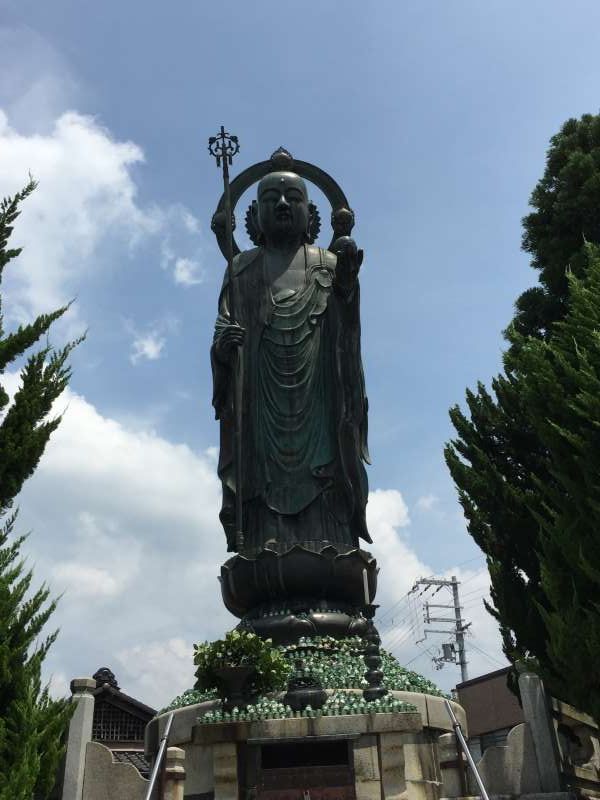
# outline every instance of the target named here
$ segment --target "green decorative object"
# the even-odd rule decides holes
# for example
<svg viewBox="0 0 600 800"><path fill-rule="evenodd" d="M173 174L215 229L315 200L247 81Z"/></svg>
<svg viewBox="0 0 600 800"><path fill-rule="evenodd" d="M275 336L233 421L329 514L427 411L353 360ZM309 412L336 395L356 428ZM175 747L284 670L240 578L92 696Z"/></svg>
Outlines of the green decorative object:
<svg viewBox="0 0 600 800"><path fill-rule="evenodd" d="M194 656L194 663L197 667L195 689L204 690L217 690L221 698L228 696L227 678L224 670L235 667L243 667L247 669L246 680L247 695L256 695L281 689L285 687L290 667L283 655L269 640L263 640L251 632L234 630L227 633L223 640L195 645Z"/></svg>
<svg viewBox="0 0 600 800"><path fill-rule="evenodd" d="M300 653L304 654L303 673L318 675L321 684L325 689L334 690L318 713L329 715L370 712L381 712L415 710L413 706L402 702L389 695L377 702L366 702L361 693L347 691L365 688L363 654L364 642L358 637L340 640L329 637L317 637L309 640L304 639L297 644L272 648L284 662L285 676L289 675ZM433 683L417 673L406 669L388 652L381 650L383 681L389 690L412 692L444 697L448 697ZM265 719L291 717L300 715L285 703L267 695L276 690L262 690L254 705L247 707L239 705L230 710L232 720L243 719L242 715L264 713ZM169 710L196 702L219 698L219 693L214 686L203 690L195 689L182 694L169 705ZM216 652L222 652L222 643L216 642L211 646ZM214 717L205 715L203 721L210 721ZM201 645L202 652L206 653L206 645ZM216 658L210 662L218 662Z"/></svg>

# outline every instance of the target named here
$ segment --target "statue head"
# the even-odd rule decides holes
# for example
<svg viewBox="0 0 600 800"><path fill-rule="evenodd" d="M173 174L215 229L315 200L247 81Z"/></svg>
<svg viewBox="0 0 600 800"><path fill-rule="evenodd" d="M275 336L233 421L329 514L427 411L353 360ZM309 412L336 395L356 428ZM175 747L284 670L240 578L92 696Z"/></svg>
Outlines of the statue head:
<svg viewBox="0 0 600 800"><path fill-rule="evenodd" d="M258 183L257 200L252 206L253 223L260 233L259 237L260 243L278 245L298 245L311 240L311 228L313 221L315 206L309 202L307 188L303 179L295 173L287 171L276 171L268 174Z"/></svg>

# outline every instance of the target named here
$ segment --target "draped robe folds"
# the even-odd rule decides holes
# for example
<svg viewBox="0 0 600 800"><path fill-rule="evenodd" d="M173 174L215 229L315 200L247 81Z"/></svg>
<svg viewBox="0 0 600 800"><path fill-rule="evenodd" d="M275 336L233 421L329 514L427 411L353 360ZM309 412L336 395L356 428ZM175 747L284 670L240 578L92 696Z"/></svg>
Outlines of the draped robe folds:
<svg viewBox="0 0 600 800"><path fill-rule="evenodd" d="M281 552L298 543L317 550L330 543L342 552L359 546L359 538L372 542L366 527L367 477L362 461L370 463L367 446L367 404L360 350L359 285L345 293L335 282L336 256L328 251L305 244L306 284L297 290L281 291L274 296L265 274L262 247L240 253L233 261L234 320L246 330L243 352L242 431L244 553L256 553L265 546ZM224 490L220 516L230 551L235 550L235 474L233 456L233 368L218 359L213 343L211 354L214 388L213 403L220 426L220 451L218 472ZM229 319L229 288L226 274L219 302L219 313L215 327L215 340Z"/></svg>

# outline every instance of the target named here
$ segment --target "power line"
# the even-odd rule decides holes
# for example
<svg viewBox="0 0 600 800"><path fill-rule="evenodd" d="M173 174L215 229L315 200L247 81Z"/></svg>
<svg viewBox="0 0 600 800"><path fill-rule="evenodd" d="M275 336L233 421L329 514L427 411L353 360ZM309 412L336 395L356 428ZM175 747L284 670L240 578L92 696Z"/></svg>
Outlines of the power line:
<svg viewBox="0 0 600 800"><path fill-rule="evenodd" d="M476 578L481 576L486 570L487 572L487 566L485 566L476 572L471 576L462 582L463 586L470 582Z"/></svg>
<svg viewBox="0 0 600 800"><path fill-rule="evenodd" d="M410 596L410 592L408 592L389 608L380 615L377 620L379 623L387 617L394 613L399 613L401 606L407 604Z"/></svg>
<svg viewBox="0 0 600 800"><path fill-rule="evenodd" d="M386 644L387 649L397 648L401 647L404 643L410 639L414 629L414 624L407 630L403 631Z"/></svg>
<svg viewBox="0 0 600 800"><path fill-rule="evenodd" d="M381 617L377 617L375 621L378 626L388 627L392 627L405 621L410 616L409 605L408 601L405 601L399 608L392 607L389 612ZM386 617L390 617L387 620Z"/></svg>
<svg viewBox="0 0 600 800"><path fill-rule="evenodd" d="M482 591L482 587L478 587L478 588L470 590L469 592L462 593L462 596L463 600L467 597Z"/></svg>
<svg viewBox="0 0 600 800"><path fill-rule="evenodd" d="M427 655L431 657L432 653L432 648L429 648L425 649L421 649L421 652L416 656L412 658L412 659L405 663L405 667L411 664L412 663L420 657L424 655Z"/></svg>
<svg viewBox="0 0 600 800"><path fill-rule="evenodd" d="M473 598L467 605L463 606L463 610L468 610L475 607L480 606L480 601L488 600L488 596L484 594L476 598Z"/></svg>
<svg viewBox="0 0 600 800"><path fill-rule="evenodd" d="M390 649L394 646L398 647L405 643L410 638L413 631L416 637L418 634L417 630L419 622L418 612L412 598L409 602L409 621L412 617L412 621L407 631L402 632L402 630L389 645Z"/></svg>
<svg viewBox="0 0 600 800"><path fill-rule="evenodd" d="M503 667L509 664L504 664L497 659L491 656L486 652L472 642L470 642L470 646L476 651L482 655L494 666Z"/></svg>
<svg viewBox="0 0 600 800"><path fill-rule="evenodd" d="M466 560L456 565L455 565L454 569L456 569L474 561L478 561L485 558L482 554L480 554L476 556Z"/></svg>
<svg viewBox="0 0 600 800"><path fill-rule="evenodd" d="M481 655L493 666L500 667L505 666L501 662L491 656L473 643L471 643L472 648Z"/></svg>

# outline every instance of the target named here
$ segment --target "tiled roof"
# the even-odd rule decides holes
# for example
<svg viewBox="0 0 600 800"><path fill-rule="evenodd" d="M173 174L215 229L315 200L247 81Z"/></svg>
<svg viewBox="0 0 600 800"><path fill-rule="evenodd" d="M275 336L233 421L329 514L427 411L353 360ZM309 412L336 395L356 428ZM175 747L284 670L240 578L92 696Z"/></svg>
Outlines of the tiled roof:
<svg viewBox="0 0 600 800"><path fill-rule="evenodd" d="M114 761L118 763L128 763L134 766L144 778L148 779L150 774L150 765L145 759L143 751L121 750L113 750L112 753Z"/></svg>
<svg viewBox="0 0 600 800"><path fill-rule="evenodd" d="M140 711L142 715L147 717L147 722L157 714L156 710L131 697L123 692L114 688L108 684L101 684L91 693L97 698L101 696L118 701L131 707L131 711Z"/></svg>

